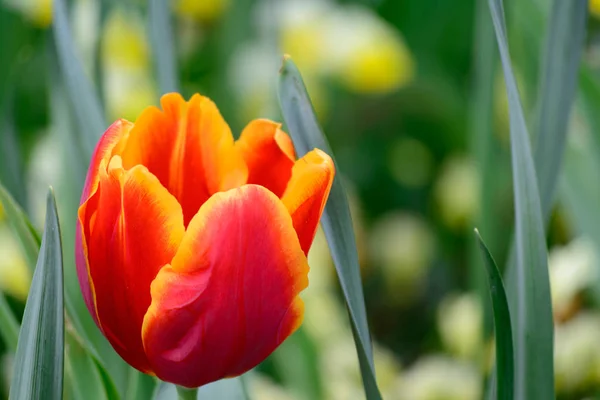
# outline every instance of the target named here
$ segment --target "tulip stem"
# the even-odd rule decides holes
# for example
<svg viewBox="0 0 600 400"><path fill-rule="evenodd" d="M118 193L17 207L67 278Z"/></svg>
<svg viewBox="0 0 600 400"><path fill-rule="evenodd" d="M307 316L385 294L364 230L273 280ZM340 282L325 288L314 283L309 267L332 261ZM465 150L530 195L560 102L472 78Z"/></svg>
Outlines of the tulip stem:
<svg viewBox="0 0 600 400"><path fill-rule="evenodd" d="M197 399L197 395L198 389L196 388L191 389L180 386L176 386L179 400L195 400Z"/></svg>

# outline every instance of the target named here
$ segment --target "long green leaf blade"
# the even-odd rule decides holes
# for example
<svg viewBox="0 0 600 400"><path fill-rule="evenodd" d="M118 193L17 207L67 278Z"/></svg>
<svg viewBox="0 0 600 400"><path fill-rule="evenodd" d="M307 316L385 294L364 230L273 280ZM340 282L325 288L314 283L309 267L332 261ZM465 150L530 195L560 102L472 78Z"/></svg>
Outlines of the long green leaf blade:
<svg viewBox="0 0 600 400"><path fill-rule="evenodd" d="M0 335L7 348L11 351L16 351L18 340L20 326L15 316L9 306L3 293L0 291Z"/></svg>
<svg viewBox="0 0 600 400"><path fill-rule="evenodd" d="M548 220L554 201L554 196L564 153L568 122L575 94L579 67L583 49L586 27L588 0L554 0L547 32L545 47L545 55L542 62L541 79L539 86L537 119L533 136L535 140L535 150L534 157L543 216L544 220Z"/></svg>
<svg viewBox="0 0 600 400"><path fill-rule="evenodd" d="M20 242L28 265L33 273L37 261L40 244L40 239L23 211L4 187L1 183L0 185L0 202L4 208L7 219L14 233Z"/></svg>
<svg viewBox="0 0 600 400"><path fill-rule="evenodd" d="M543 218L530 143L517 85L512 69L507 41L502 2L501 0L489 0L489 4L505 78L509 107L513 184L514 189L516 253L516 307L513 311L514 318L515 372L515 398L521 400L537 398L554 399L553 346L553 324Z"/></svg>
<svg viewBox="0 0 600 400"><path fill-rule="evenodd" d="M86 159L90 159L97 142L101 134L107 127L104 117L104 113L97 95L89 79L85 74L82 64L75 51L76 47L72 37L67 15L67 9L64 0L53 0L53 27L54 41L61 71L73 109L81 132L82 140L80 144L86 155Z"/></svg>
<svg viewBox="0 0 600 400"><path fill-rule="evenodd" d="M148 6L148 14L150 42L152 47L152 53L159 86L161 94L178 91L177 70L176 58L174 50L174 43L171 25L171 17L169 5L169 1L165 0L150 0Z"/></svg>
<svg viewBox="0 0 600 400"><path fill-rule="evenodd" d="M514 359L510 313L506 294L500 273L495 262L483 240L476 229L475 231L481 253L487 272L490 296L492 303L494 321L496 354L496 389L497 399L502 400L512 400L514 397Z"/></svg>
<svg viewBox="0 0 600 400"><path fill-rule="evenodd" d="M62 252L60 230L56 205L53 192L50 190L47 197L47 206L45 226L41 249L25 309L15 360L14 373L9 396L9 400L40 399L62 400L64 351L63 273L62 266Z"/></svg>
<svg viewBox="0 0 600 400"><path fill-rule="evenodd" d="M376 382L372 351L368 326L354 233L347 198L339 174L334 179L330 194L321 221L332 255L344 296L347 304L356 345L364 387L368 399L381 399ZM319 126L310 100L300 73L290 57L285 56L281 70L278 90L279 100L285 121L292 137L298 156L302 156L314 148L318 148L333 156L332 152Z"/></svg>

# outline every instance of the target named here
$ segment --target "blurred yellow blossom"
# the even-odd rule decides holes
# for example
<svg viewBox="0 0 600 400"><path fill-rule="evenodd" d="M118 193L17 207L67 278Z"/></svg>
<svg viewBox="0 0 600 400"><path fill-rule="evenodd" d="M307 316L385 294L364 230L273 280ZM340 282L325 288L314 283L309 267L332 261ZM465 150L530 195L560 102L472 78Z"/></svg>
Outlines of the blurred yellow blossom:
<svg viewBox="0 0 600 400"><path fill-rule="evenodd" d="M436 202L443 221L451 228L459 230L464 228L472 221L478 210L478 178L475 166L470 159L462 157L455 157L447 161L442 168L442 171L436 182L435 191Z"/></svg>
<svg viewBox="0 0 600 400"><path fill-rule="evenodd" d="M230 4L230 0L173 0L173 7L176 14L181 17L194 19L200 22L210 22L220 17L228 8Z"/></svg>
<svg viewBox="0 0 600 400"><path fill-rule="evenodd" d="M26 300L29 288L31 277L23 255L17 242L7 226L3 224L0 227L0 290L22 301Z"/></svg>
<svg viewBox="0 0 600 400"><path fill-rule="evenodd" d="M472 364L454 359L441 355L430 355L420 359L408 370L404 372L398 384L398 399L425 400L476 400L482 398L483 391L482 378L480 374Z"/></svg>
<svg viewBox="0 0 600 400"><path fill-rule="evenodd" d="M149 52L144 25L139 15L132 11L127 12L116 6L108 17L103 31L102 52L104 79L104 91L110 120L121 118L135 120L142 109L156 101L156 92L150 71L150 65Z"/></svg>
<svg viewBox="0 0 600 400"><path fill-rule="evenodd" d="M557 392L562 394L569 393L574 393L600 384L600 340L600 314L585 312L580 314L565 324L557 326L555 332L555 354L554 358L555 374L555 384Z"/></svg>
<svg viewBox="0 0 600 400"><path fill-rule="evenodd" d="M21 13L35 25L41 28L46 28L52 23L52 0L4 0L5 4Z"/></svg>
<svg viewBox="0 0 600 400"><path fill-rule="evenodd" d="M475 294L469 293L450 295L443 300L438 309L437 318L438 328L442 342L448 351L459 358L476 359L481 351L483 342L482 321L483 315L482 307L478 297Z"/></svg>
<svg viewBox="0 0 600 400"><path fill-rule="evenodd" d="M600 0L589 0L589 10L592 15L597 18L600 18Z"/></svg>
<svg viewBox="0 0 600 400"><path fill-rule="evenodd" d="M574 240L567 245L562 247L555 247L550 251L548 260L549 266L552 300L554 313L557 319L560 320L567 318L572 308L577 295L591 283L597 279L598 272L596 268L598 260L593 245L588 238L581 237Z"/></svg>
<svg viewBox="0 0 600 400"><path fill-rule="evenodd" d="M434 251L434 240L431 230L424 220L414 215L400 212L394 212L381 216L372 229L369 241L371 254L375 263L381 267L385 280L386 288L390 298L399 303L405 303L409 302L422 291Z"/></svg>

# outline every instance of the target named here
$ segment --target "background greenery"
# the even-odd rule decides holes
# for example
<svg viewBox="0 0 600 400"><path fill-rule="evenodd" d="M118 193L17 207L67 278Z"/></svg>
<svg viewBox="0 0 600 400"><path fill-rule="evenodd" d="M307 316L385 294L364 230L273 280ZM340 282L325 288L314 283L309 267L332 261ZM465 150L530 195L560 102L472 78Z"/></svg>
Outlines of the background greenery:
<svg viewBox="0 0 600 400"><path fill-rule="evenodd" d="M197 91L214 99L236 135L251 118L264 117L283 120L276 97L281 55L288 52L301 70L318 117L336 158L350 198L379 388L385 399L481 399L493 364L492 315L482 263L472 231L476 225L501 269L509 262L514 221L508 103L487 1L387 0L340 1L312 0L172 0L172 31L156 2L72 0L68 6L73 45L67 48L82 62L84 82L65 79L65 70L77 77L78 65L66 62L59 29L52 30L51 0L1 0L0 11L0 181L40 231L44 222L47 185L54 185L63 235L66 309L71 317L86 315L72 267L74 220L86 156L107 122L123 116L133 121L145 106L158 103L160 93L178 89L186 98ZM564 157L548 158L549 165L561 168L554 202L540 190L542 204L553 204L547 231L554 323L554 367L556 395L564 400L600 396L600 195L600 57L600 1L589 2L583 53ZM310 253L310 287L305 291L306 315L303 327L243 382L254 399L364 399L356 353L342 295L324 237L320 232ZM572 55L544 58L546 38L557 26L551 17L551 0L509 0L504 3L513 66L527 124L534 137L539 125L540 98L562 92L545 92L540 71ZM89 318L67 319L65 373L76 382L101 382L98 398L149 398L156 382L131 371L108 349ZM0 287L15 315L22 315L35 260L10 229L9 209L0 225ZM7 395L15 344L4 338L1 367L3 395ZM82 398L87 390L66 383L65 398ZM85 95L95 91L103 113L85 114L96 100ZM105 368L111 373L106 385Z"/></svg>

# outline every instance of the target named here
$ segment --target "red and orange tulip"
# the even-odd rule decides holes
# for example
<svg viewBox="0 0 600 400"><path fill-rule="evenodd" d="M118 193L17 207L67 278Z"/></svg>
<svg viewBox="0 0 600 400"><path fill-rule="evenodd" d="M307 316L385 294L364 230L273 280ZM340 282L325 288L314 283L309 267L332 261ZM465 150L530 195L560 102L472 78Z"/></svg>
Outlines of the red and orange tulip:
<svg viewBox="0 0 600 400"><path fill-rule="evenodd" d="M266 120L251 121L236 142L215 105L207 98L196 94L187 103L179 94L167 94L161 100L162 110L149 106L134 123L120 120L111 125L101 138L93 155L82 195L78 216L76 254L78 275L85 302L96 323L118 353L133 367L167 381L188 387L197 387L219 379L242 374L262 361L301 324L304 305L298 294L308 285L307 253L312 243L334 176L334 166L328 154L316 149L296 161L292 142L276 123Z"/></svg>

